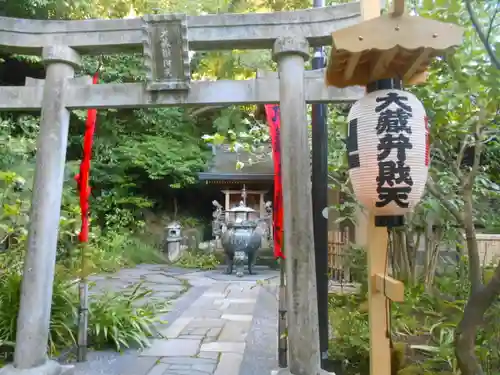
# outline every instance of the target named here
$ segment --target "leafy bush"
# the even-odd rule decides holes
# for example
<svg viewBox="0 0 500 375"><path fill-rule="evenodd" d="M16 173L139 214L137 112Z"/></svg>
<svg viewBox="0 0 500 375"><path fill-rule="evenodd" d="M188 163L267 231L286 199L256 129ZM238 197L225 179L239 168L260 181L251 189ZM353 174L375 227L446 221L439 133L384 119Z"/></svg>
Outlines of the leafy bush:
<svg viewBox="0 0 500 375"><path fill-rule="evenodd" d="M94 269L110 272L126 266L132 266L143 263L163 263L165 260L157 247L146 242L142 239L132 233L120 233L112 231L108 233L101 238L97 238L95 242L90 245L89 252L89 256L93 261L93 265Z"/></svg>
<svg viewBox="0 0 500 375"><path fill-rule="evenodd" d="M51 319L50 326L48 350L50 355L56 355L59 349L69 347L75 342L76 322L77 317L78 295L74 286L75 282L64 278L60 274L56 274L54 282ZM4 345L3 350L6 354L7 358L12 354L14 343L16 339L17 316L19 311L22 274L17 266L10 269L0 269L0 343Z"/></svg>
<svg viewBox="0 0 500 375"><path fill-rule="evenodd" d="M369 332L368 317L366 312L360 312L356 307L358 304L358 296L334 296L330 297L330 311L329 316L333 326L333 335L335 339L330 343L329 350L330 357L335 360L339 360L345 363L346 370L351 370L355 373L366 374L369 370Z"/></svg>
<svg viewBox="0 0 500 375"><path fill-rule="evenodd" d="M455 273L439 275L435 281L437 290L428 293L422 284L405 288L405 301L401 303L393 303L391 309L391 330L395 347L393 357L404 357L399 363L400 375L429 374L458 374L453 342L456 327L461 318L468 291L467 283L458 279ZM343 362L347 374L369 374L369 332L366 295L363 291L352 295L330 295L330 316L334 338L330 344L330 358ZM500 330L492 328L500 325L500 302L497 302L487 313L484 326L480 331L476 343L476 353L487 375L498 375L497 369L500 368Z"/></svg>
<svg viewBox="0 0 500 375"><path fill-rule="evenodd" d="M144 303L143 299L151 294L151 290L144 290L139 283L130 292L108 293L91 300L89 306L89 341L92 348L112 347L118 350L135 345L142 347L148 345L148 339L152 334L151 327L156 321L155 317L165 311L166 303L154 301ZM78 328L78 294L77 281L68 279L64 273L56 273L54 284L48 348L49 355L57 355L61 350L70 348L75 345ZM12 354L16 338L17 316L19 311L22 276L21 267L17 266L9 269L0 269L0 350L8 360Z"/></svg>
<svg viewBox="0 0 500 375"><path fill-rule="evenodd" d="M78 326L78 291L76 278L82 271L82 251L85 251L86 266L85 273L112 271L124 266L132 266L139 263L160 263L164 260L158 249L141 238L139 230L110 228L102 235L97 226L92 228L90 241L85 247L78 245L77 236L79 229L79 211L76 192L72 189L66 189L63 196L63 204L60 225L55 278L53 286L53 296L48 348L49 355L58 355L60 350L69 348L75 345ZM29 194L22 189L23 180L16 172L0 172L0 193L2 200L0 211L0 300L0 353L7 361L11 359L16 338L17 318L20 302L20 294L26 243ZM130 293L118 294L110 293L90 301L89 312L89 340L94 347L111 346L118 350L135 344L142 346L147 345L147 337L151 335L151 325L154 321L155 314L165 306L154 302L139 306L140 300L151 293L138 287Z"/></svg>
<svg viewBox="0 0 500 375"><path fill-rule="evenodd" d="M184 268L196 269L209 270L216 269L220 263L215 254L201 251L188 250L184 252L177 262L173 265Z"/></svg>
<svg viewBox="0 0 500 375"><path fill-rule="evenodd" d="M138 306L143 299L151 295L151 290L141 290L142 284L138 283L130 293L106 293L90 303L89 310L89 338L94 348L99 348L112 346L119 351L132 345L135 344L142 348L148 345L148 337L152 336L152 325L158 322L158 315L166 311L166 303L149 302L141 306Z"/></svg>
<svg viewBox="0 0 500 375"><path fill-rule="evenodd" d="M343 260L344 267L349 270L351 276L353 280L363 285L367 284L367 274L366 270L367 258L366 250L365 248L351 243L346 250Z"/></svg>

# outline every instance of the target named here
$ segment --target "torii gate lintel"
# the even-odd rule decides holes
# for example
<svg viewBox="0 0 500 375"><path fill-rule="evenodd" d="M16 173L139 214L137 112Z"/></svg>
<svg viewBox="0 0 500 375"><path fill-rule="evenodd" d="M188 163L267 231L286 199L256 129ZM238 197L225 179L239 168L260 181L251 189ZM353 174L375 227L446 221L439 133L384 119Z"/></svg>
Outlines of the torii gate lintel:
<svg viewBox="0 0 500 375"><path fill-rule="evenodd" d="M91 85L91 77L87 76L73 78L68 80L65 98L65 106L69 109L83 109L94 108L99 109L142 108L180 106L186 106L266 104L279 102L279 83L278 74L273 72L266 72L263 76L247 80L192 81L190 90L182 92L160 91L153 93L149 92L142 83L105 84ZM325 87L324 80L324 69L317 71L306 71L305 78L305 94L307 103L351 103L363 97L364 89L360 87L349 87L341 89L333 87ZM45 80L27 78L25 87L0 87L0 110L40 110L42 106L43 88Z"/></svg>

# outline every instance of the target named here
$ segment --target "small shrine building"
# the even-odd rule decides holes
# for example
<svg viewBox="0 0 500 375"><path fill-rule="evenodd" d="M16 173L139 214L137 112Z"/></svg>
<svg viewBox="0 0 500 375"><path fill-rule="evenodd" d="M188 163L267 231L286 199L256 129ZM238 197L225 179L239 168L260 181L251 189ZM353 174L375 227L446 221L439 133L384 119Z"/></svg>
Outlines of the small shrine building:
<svg viewBox="0 0 500 375"><path fill-rule="evenodd" d="M219 202L225 211L238 206L242 200L242 192L245 191L246 195L246 205L259 213L260 217L266 217L266 202L273 200L274 169L272 160L269 156L271 151L270 147L264 147L262 151L256 156L242 150L235 151L231 150L231 146L226 144L212 146L213 157L206 171L199 173L198 177L201 183L216 185L220 187L221 199ZM239 169L237 167L238 161L244 164L243 168Z"/></svg>
<svg viewBox="0 0 500 375"><path fill-rule="evenodd" d="M266 203L273 201L274 177L274 168L271 153L271 145L264 147L260 154L256 156L242 150L237 151L231 150L230 145L224 144L212 147L213 157L206 170L198 174L200 182L216 186L220 189L217 200L225 212L239 206L241 201L245 200L246 206L255 210L262 219L267 216ZM336 223L337 214L333 210L329 215L328 245L329 249L329 267L333 280L349 279L349 272L344 265L344 252L350 241L354 241L354 225L350 222ZM337 190L329 189L328 194L329 205L334 205L343 199ZM237 161L244 163L243 168L237 169ZM271 226L273 222L269 220L266 225ZM266 240L263 249L269 245ZM246 196L242 196L243 191Z"/></svg>

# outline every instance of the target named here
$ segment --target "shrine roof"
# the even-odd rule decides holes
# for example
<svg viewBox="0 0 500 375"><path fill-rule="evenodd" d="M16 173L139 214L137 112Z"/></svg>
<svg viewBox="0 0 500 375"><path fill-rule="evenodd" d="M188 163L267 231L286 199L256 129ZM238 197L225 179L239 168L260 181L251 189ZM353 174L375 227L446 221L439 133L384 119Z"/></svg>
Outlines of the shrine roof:
<svg viewBox="0 0 500 375"><path fill-rule="evenodd" d="M228 181L272 181L274 177L274 168L271 156L271 145L263 145L262 149L257 152L255 156L248 152L242 150L232 151L229 145L223 144L224 145L212 146L213 157L205 171L198 174L199 179L202 181L223 180ZM237 169L237 161L244 163L243 169Z"/></svg>

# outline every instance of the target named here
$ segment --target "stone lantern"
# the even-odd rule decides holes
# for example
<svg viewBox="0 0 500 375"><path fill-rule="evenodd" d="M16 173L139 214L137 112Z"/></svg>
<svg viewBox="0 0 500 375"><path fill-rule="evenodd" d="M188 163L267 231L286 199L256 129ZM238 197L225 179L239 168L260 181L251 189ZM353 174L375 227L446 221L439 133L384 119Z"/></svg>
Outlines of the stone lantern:
<svg viewBox="0 0 500 375"><path fill-rule="evenodd" d="M168 260L173 263L179 259L181 255L181 243L182 239L181 232L182 226L177 222L173 222L168 224L166 228L166 249Z"/></svg>

